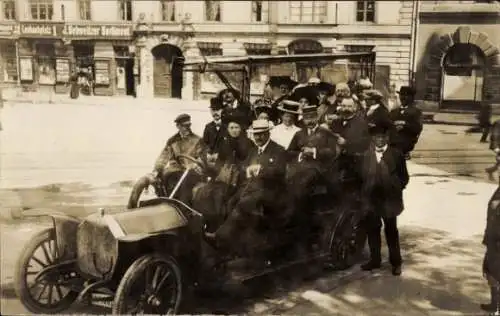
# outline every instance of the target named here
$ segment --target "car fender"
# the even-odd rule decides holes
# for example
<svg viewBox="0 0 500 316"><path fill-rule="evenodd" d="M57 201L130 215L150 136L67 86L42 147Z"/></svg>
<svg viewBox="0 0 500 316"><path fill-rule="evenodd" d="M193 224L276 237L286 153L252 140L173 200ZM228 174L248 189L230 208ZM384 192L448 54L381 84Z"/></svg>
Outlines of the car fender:
<svg viewBox="0 0 500 316"><path fill-rule="evenodd" d="M22 212L22 218L45 217L50 217L52 221L55 235L56 248L58 252L59 257L65 260L75 259L77 255L77 229L81 222L81 220L75 217L66 214L62 212L56 211L49 209L30 209Z"/></svg>

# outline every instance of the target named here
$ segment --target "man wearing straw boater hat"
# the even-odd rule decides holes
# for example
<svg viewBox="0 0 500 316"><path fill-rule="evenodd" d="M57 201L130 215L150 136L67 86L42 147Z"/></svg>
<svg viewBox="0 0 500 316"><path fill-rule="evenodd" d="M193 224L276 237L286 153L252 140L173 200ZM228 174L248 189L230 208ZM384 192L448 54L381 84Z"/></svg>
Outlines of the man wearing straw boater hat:
<svg viewBox="0 0 500 316"><path fill-rule="evenodd" d="M300 104L297 102L290 100L285 100L278 106L278 110L281 111L281 123L274 127L271 132L271 139L286 149L288 149L290 143L295 134L301 129L295 125L297 123L299 114L300 114L299 110Z"/></svg>
<svg viewBox="0 0 500 316"><path fill-rule="evenodd" d="M256 225L265 221L276 225L283 222L286 217L283 211L284 199L286 164L287 157L285 149L270 139L270 126L268 120L254 120L251 128L255 145L250 151L246 160L243 165L246 179L237 194L237 202L229 217L214 234L207 233L206 236L209 240L213 240L218 248L222 248L234 253L245 256L251 254L265 246L266 242L266 232L256 232Z"/></svg>

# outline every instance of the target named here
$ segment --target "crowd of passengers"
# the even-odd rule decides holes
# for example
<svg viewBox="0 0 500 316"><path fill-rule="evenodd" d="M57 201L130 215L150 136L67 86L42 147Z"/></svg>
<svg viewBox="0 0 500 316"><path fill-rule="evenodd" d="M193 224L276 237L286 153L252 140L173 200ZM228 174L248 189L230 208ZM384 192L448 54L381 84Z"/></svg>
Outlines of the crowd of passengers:
<svg viewBox="0 0 500 316"><path fill-rule="evenodd" d="M270 241L259 227L267 227L269 232L278 231L293 221L305 221L308 216L306 202L318 187L326 188L327 194L351 194L357 197L366 219L371 258L362 268L368 270L380 268L381 227L384 223L393 275L400 275L402 261L399 246L399 237L396 218L404 210L402 193L409 180L406 164L422 130L421 111L414 106L414 88L404 85L399 89L400 107L389 110L380 91L374 89L369 79L361 79L355 82L331 84L312 77L306 84L299 84L287 76L270 77L263 97L252 104L242 102L238 91L226 89L210 100L210 110L213 120L207 124L201 137L191 131L191 118L189 114L180 114L174 121L178 130L167 142L156 162L151 179L161 178L170 191L191 161L178 155L188 155L202 162L204 172L191 172L185 179L176 197L204 214L206 221L205 237L218 249L246 257Z"/></svg>

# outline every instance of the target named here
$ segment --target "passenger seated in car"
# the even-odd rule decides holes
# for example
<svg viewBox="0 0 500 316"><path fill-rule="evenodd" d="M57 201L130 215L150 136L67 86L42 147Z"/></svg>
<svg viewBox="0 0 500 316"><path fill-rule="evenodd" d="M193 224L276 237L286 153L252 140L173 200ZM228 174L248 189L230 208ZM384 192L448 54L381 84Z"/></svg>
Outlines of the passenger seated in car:
<svg viewBox="0 0 500 316"><path fill-rule="evenodd" d="M255 120L252 125L255 146L252 147L246 160L243 165L246 178L238 192L235 206L228 218L214 234L206 233L207 238L213 239L218 247L243 256L251 254L267 246L267 234L258 231L258 227L278 225L283 222L287 215L283 211L284 201L287 197L282 193L285 191L286 153L285 149L270 139L270 126L268 120Z"/></svg>
<svg viewBox="0 0 500 316"><path fill-rule="evenodd" d="M178 132L168 140L164 148L155 163L154 169L151 175L151 181L155 181L159 176L161 178L168 194L170 193L186 168L193 168L194 162L179 156L184 155L190 156L196 159L200 159L205 151L205 147L202 138L192 132L191 127L191 117L187 114L180 114L174 121L178 130ZM192 189L201 179L200 175L195 172L190 172L184 181L177 194L176 198L190 205L192 196Z"/></svg>
<svg viewBox="0 0 500 316"><path fill-rule="evenodd" d="M305 127L295 134L288 148L288 152L290 161L289 174L287 175L288 191L291 197L289 208L296 209L302 207L306 197L312 194L319 183L333 188L336 175L336 159L340 152L337 137L329 130L318 125L318 120L317 105L303 107L302 112Z"/></svg>
<svg viewBox="0 0 500 316"><path fill-rule="evenodd" d="M254 145L246 136L242 127L246 118L236 115L234 115L226 118L227 126L227 136L222 138L219 151L216 156L207 152L207 173L212 177L211 181L201 184L194 188L193 193L193 207L203 213L207 226L206 230L212 232L221 225L226 218L228 211L233 203L231 198L233 197L242 181L242 174L241 170L243 162L247 159L248 154L250 150Z"/></svg>

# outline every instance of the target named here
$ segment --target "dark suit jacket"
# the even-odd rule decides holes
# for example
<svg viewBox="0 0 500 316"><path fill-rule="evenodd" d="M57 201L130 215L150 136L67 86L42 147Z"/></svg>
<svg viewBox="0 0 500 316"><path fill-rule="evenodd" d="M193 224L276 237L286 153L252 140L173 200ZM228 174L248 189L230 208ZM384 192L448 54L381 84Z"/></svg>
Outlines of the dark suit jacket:
<svg viewBox="0 0 500 316"><path fill-rule="evenodd" d="M213 122L206 124L203 135L203 140L206 146L208 151L212 153L218 153L220 150L221 144L224 138L227 134L227 128L225 124L222 124L218 131L215 122L211 121Z"/></svg>
<svg viewBox="0 0 500 316"><path fill-rule="evenodd" d="M368 127L368 123L363 113L357 113L354 117L347 121L340 119L336 120L332 123L331 130L335 133L337 133L346 140L346 144L343 147L347 155L352 156L360 155L368 149L371 140Z"/></svg>
<svg viewBox="0 0 500 316"><path fill-rule="evenodd" d="M294 135L288 148L289 158L290 161L296 162L303 147L309 147L316 148L316 159L315 161L319 163L318 167L322 167L326 168L332 165L339 153L337 142L337 137L329 130L320 126L318 126L312 135L308 135L308 129L304 128L300 130Z"/></svg>
<svg viewBox="0 0 500 316"><path fill-rule="evenodd" d="M363 155L359 165L361 178L363 182L362 192L362 196L365 207L374 211L385 217L392 217L400 215L404 208L403 201L403 191L409 181L409 175L407 170L406 161L403 154L396 148L389 146L383 155L380 164L385 164L387 173L382 173L383 177L383 183L378 182L377 171L377 164L375 146L371 146ZM378 187L383 186L383 194L374 196L373 192Z"/></svg>
<svg viewBox="0 0 500 316"><path fill-rule="evenodd" d="M285 178L287 158L285 149L273 141L271 140L261 155L258 155L258 147L254 145L250 150L247 158L243 166L245 173L247 167L256 164L261 164L261 169L257 178L259 179L264 187L269 188L278 189L278 187L284 183Z"/></svg>
<svg viewBox="0 0 500 316"><path fill-rule="evenodd" d="M422 111L414 106L411 106L403 110L402 108L393 109L390 113L390 117L393 122L401 120L406 122L402 130L397 131L392 132L391 143L398 148L404 153L411 151L414 147L423 128L422 119Z"/></svg>
<svg viewBox="0 0 500 316"><path fill-rule="evenodd" d="M388 109L382 104L381 104L372 112L374 113L370 113L369 108L367 109L366 118L369 124L370 123L385 122L390 121L390 114Z"/></svg>

